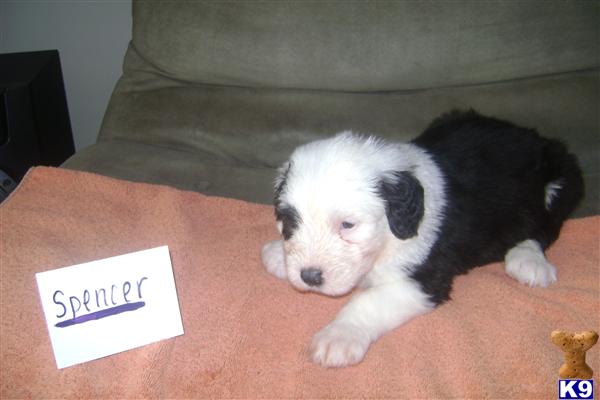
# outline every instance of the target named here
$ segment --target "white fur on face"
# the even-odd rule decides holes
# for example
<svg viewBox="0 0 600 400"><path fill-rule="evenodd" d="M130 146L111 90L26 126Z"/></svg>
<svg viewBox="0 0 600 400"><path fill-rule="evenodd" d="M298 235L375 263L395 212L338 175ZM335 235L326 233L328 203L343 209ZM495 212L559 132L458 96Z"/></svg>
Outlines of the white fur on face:
<svg viewBox="0 0 600 400"><path fill-rule="evenodd" d="M287 172L285 189L280 196L281 203L295 208L301 218L298 226L289 240L284 242L286 268L289 281L299 290L314 290L332 296L345 294L355 287L363 276L370 271L385 241L388 229L384 205L377 194L378 176L375 153L380 148L375 141L364 142L349 134L341 134L330 140L314 142L299 148L294 152L290 160L291 169ZM307 285L301 278L301 271L306 268L319 268L322 272L323 284L317 287Z"/></svg>
<svg viewBox="0 0 600 400"><path fill-rule="evenodd" d="M432 186L440 177L428 177L428 171L419 168L423 163L421 150L411 145L389 144L374 138L365 138L345 132L330 139L310 143L300 147L292 154L285 178L285 187L281 192L279 200L283 205L294 207L300 218L298 226L289 240L284 241L285 261L289 281L299 290L311 290L334 296L348 293L379 263L384 262L383 257L402 258L392 263L396 266L422 261L427 254L437 232L436 215L425 215L417 240L398 241L390 231L385 211L385 205L378 191L381 180L399 170L411 170L418 178L433 180ZM323 284L319 286L308 286L301 278L301 271L306 268L319 268L323 275ZM426 213L430 214L444 204L425 184L427 193Z"/></svg>

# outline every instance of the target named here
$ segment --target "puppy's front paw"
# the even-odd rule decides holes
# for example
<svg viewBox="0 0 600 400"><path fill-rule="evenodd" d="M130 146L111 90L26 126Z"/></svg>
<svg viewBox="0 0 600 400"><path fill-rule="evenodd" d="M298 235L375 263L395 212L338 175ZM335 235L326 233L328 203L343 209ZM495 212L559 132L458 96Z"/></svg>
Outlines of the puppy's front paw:
<svg viewBox="0 0 600 400"><path fill-rule="evenodd" d="M312 361L325 367L343 367L359 363L363 358L367 351L370 344L370 340L366 332L352 325L333 322L321 330L314 337L310 349L310 354Z"/></svg>
<svg viewBox="0 0 600 400"><path fill-rule="evenodd" d="M287 279L287 274L285 266L283 243L280 239L275 241L272 241L264 245L261 252L262 261L265 268L268 272L276 276L281 279Z"/></svg>

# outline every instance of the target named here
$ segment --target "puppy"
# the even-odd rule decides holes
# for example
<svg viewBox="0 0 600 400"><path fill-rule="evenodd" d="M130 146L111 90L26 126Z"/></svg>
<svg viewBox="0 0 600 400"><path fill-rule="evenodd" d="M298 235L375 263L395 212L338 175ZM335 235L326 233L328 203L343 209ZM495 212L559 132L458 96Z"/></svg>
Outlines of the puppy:
<svg viewBox="0 0 600 400"><path fill-rule="evenodd" d="M562 224L583 196L583 181L578 163L561 142L540 137L534 130L517 127L511 123L479 115L473 111L455 111L439 117L419 136L409 143L401 144L344 132L334 137L300 146L280 169L275 185L275 216L282 239L268 243L262 248L262 258L267 271L290 282L299 291L312 291L331 296L342 296L360 287L332 322L315 335L310 346L310 356L314 362L326 367L343 367L361 362L371 342L412 318L428 312L449 299L454 277L475 267L504 259L507 274L528 286L546 286L556 281L556 269L545 258L544 251L557 237Z"/></svg>

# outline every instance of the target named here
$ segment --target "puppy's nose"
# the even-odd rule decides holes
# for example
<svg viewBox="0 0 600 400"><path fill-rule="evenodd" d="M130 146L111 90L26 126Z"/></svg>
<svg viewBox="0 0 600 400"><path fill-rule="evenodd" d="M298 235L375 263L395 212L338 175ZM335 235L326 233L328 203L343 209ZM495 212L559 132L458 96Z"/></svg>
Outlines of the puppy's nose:
<svg viewBox="0 0 600 400"><path fill-rule="evenodd" d="M323 283L322 272L320 269L314 267L310 267L301 270L301 278L304 282L310 286L319 286Z"/></svg>

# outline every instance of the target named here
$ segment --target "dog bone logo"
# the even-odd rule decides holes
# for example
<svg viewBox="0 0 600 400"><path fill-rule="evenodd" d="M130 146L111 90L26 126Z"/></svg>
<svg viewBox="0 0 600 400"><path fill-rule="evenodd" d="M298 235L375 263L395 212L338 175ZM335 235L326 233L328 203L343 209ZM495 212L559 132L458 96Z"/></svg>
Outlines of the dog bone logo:
<svg viewBox="0 0 600 400"><path fill-rule="evenodd" d="M593 371L585 361L585 355L587 350L594 346L598 340L598 334L594 331L586 331L578 333L556 330L551 333L551 341L560 348L562 349L565 355L565 363L560 367L559 372L560 377L564 379L591 379L593 375Z"/></svg>

